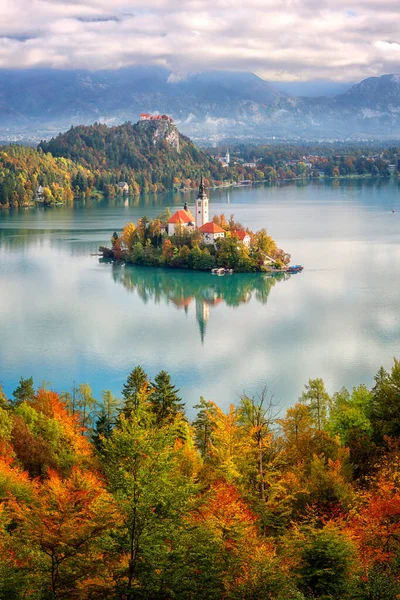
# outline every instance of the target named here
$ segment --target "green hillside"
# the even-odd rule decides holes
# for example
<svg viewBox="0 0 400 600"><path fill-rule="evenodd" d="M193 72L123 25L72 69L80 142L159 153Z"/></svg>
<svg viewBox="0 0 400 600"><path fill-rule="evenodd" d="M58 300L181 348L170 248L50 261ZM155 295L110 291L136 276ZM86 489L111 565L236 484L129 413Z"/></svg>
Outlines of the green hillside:
<svg viewBox="0 0 400 600"><path fill-rule="evenodd" d="M119 126L111 127L101 124L74 127L47 142L42 142L39 147L45 152L49 152L56 157L66 157L90 170L93 174L95 187L107 194L113 193L113 186L122 180L129 184L131 193L169 190L175 187L196 187L201 174L210 182L220 182L232 179L232 173L198 148L187 138L179 133L176 127L168 121L144 121L134 124L129 122Z"/></svg>
<svg viewBox="0 0 400 600"><path fill-rule="evenodd" d="M98 124L74 127L47 142L41 142L37 149L15 145L0 147L0 207L29 206L39 201L46 204L63 203L81 197L88 197L98 192L107 196L113 196L124 192L117 184L126 181L130 195L136 195L145 192L158 192L180 188L197 187L202 174L207 185L232 180L236 174L231 169L225 168L218 162L199 149L187 138L179 133L176 127L168 120L129 123L114 127ZM43 188L38 196L38 187Z"/></svg>
<svg viewBox="0 0 400 600"><path fill-rule="evenodd" d="M44 154L42 150L37 150L33 148L15 145L0 147L0 207L25 206L32 205L37 199L36 191L39 185L43 188L43 192L40 196L39 200L48 204L60 202L64 203L73 200L75 183L80 180L90 181L90 171L68 159L62 158L55 158L49 154Z"/></svg>

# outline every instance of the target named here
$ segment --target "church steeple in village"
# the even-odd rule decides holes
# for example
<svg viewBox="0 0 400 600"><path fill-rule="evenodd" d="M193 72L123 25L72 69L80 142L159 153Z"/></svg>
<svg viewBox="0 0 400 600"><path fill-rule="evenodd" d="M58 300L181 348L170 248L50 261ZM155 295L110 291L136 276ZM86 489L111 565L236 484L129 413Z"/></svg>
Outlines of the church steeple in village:
<svg viewBox="0 0 400 600"><path fill-rule="evenodd" d="M196 201L196 216L195 214L196 222L196 228L199 228L209 221L209 209L208 205L209 201L208 197L206 193L203 178L203 176L201 176L198 195Z"/></svg>

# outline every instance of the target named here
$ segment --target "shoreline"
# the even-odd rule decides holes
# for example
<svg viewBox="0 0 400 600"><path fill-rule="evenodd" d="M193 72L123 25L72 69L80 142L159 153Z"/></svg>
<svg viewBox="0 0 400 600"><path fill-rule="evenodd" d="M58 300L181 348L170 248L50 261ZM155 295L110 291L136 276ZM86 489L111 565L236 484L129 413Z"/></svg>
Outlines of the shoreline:
<svg viewBox="0 0 400 600"><path fill-rule="evenodd" d="M257 181L241 185L237 181L222 185L209 187L212 190L218 190L236 188L244 189L262 185L270 187L286 182L293 183L303 182L304 183L331 181L339 181L350 180L354 181L361 180L395 180L400 181L400 178L393 174L388 175L379 175L364 174L360 175L347 175L333 176L311 177L313 176L278 179L272 181L268 180ZM133 195L125 194L119 194L115 196L107 196L99 192L86 198L75 197L71 202L61 202L44 204L43 202L32 202L22 205L0 205L0 210L9 210L35 208L50 208L58 206L67 206L85 200L91 200L96 201L113 198L126 199L143 197L150 194L154 196L158 196L162 194L175 194L191 192L195 192L196 188L175 188L168 190L153 192L142 192Z"/></svg>
<svg viewBox="0 0 400 600"><path fill-rule="evenodd" d="M99 258L99 262L106 263L116 264L123 266L169 270L187 272L207 273L211 275L219 275L213 272L214 269L222 269L229 270L228 267L214 267L213 269L207 268L203 269L197 268L197 269L189 267L176 266L169 264L159 264L155 265L142 263L137 263L124 259L118 259L111 256L106 256L100 252L95 254L90 254L90 256ZM287 270L280 271L276 270L272 271L264 270L238 270L232 269L231 275L247 275L251 274L256 275L281 276L295 274ZM111 251L108 247L106 250Z"/></svg>

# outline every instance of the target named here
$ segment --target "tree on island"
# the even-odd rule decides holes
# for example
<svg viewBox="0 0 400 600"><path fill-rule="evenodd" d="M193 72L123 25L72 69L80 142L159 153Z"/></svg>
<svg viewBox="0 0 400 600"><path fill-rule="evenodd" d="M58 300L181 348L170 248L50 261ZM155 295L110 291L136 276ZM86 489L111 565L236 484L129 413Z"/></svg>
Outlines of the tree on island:
<svg viewBox="0 0 400 600"><path fill-rule="evenodd" d="M208 271L216 267L231 268L238 272L267 272L270 266L280 270L290 262L290 255L281 250L265 229L254 233L235 220L234 215L227 219L223 213L213 218L213 222L224 229L225 237L216 239L213 244L204 239L202 232L197 229L192 230L176 223L173 235L169 236L165 229L166 222L159 218L150 220L146 217L139 218L136 226L130 222L125 225L121 236L113 235L111 249L100 247L104 257L139 265ZM247 236L245 243L238 234L239 230Z"/></svg>

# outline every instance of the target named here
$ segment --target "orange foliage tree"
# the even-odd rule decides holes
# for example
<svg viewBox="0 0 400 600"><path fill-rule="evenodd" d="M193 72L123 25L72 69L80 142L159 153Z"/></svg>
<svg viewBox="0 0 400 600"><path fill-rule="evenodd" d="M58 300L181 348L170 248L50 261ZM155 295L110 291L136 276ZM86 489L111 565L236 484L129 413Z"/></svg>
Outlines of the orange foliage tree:
<svg viewBox="0 0 400 600"><path fill-rule="evenodd" d="M94 589L105 594L111 585L104 560L105 553L104 536L111 530L119 518L112 499L99 479L94 475L74 468L68 479L62 479L56 472L50 471L47 479L41 484L37 481L32 483L33 498L29 503L14 496L9 499L8 508L17 529L9 541L10 548L22 568L30 574L28 578L33 592L43 592L48 589L52 598L88 598Z"/></svg>

